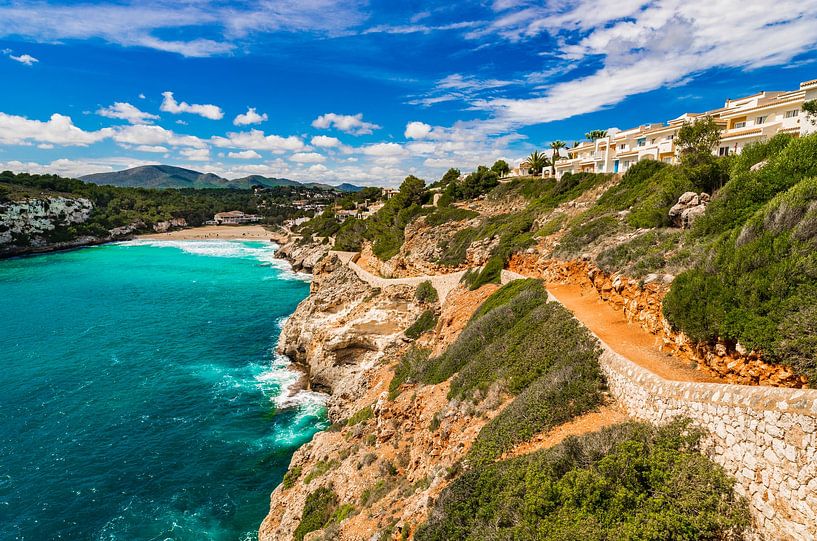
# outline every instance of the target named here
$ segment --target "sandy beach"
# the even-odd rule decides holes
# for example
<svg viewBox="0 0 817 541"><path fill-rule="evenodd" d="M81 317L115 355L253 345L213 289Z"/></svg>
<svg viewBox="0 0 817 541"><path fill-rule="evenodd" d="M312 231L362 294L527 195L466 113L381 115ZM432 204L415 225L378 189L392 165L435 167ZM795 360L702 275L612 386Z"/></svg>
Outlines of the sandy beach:
<svg viewBox="0 0 817 541"><path fill-rule="evenodd" d="M139 238L155 240L166 240L170 241L179 240L232 240L236 239L241 240L280 240L280 235L271 232L258 225L245 225L241 226L205 226L194 228L178 230L162 233L140 235Z"/></svg>

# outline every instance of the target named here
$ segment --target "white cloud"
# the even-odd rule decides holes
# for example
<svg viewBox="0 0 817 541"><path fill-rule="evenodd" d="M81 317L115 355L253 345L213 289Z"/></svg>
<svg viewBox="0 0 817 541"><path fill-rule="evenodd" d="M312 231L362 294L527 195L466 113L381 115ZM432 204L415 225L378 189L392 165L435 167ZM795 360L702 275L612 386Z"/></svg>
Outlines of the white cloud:
<svg viewBox="0 0 817 541"><path fill-rule="evenodd" d="M245 159L243 160L252 159L260 159L262 156L253 150L246 150L244 151L234 152L230 152L226 155L230 158L237 159Z"/></svg>
<svg viewBox="0 0 817 541"><path fill-rule="evenodd" d="M15 61L26 65L31 66L39 61L38 59L28 54L24 54L17 56L9 54L9 58Z"/></svg>
<svg viewBox="0 0 817 541"><path fill-rule="evenodd" d="M202 149L207 147L206 143L197 137L188 135L180 135L157 125L134 125L130 126L124 126L117 128L113 135L113 140L122 145L147 146L158 146L189 147Z"/></svg>
<svg viewBox="0 0 817 541"><path fill-rule="evenodd" d="M299 163L320 163L326 160L325 156L318 153L312 152L294 153L290 158L290 160Z"/></svg>
<svg viewBox="0 0 817 541"><path fill-rule="evenodd" d="M237 126L242 126L256 124L267 121L269 116L265 113L260 115L257 113L255 108L248 108L246 113L237 115L232 123Z"/></svg>
<svg viewBox="0 0 817 541"><path fill-rule="evenodd" d="M209 150L208 148L203 148L199 149L187 149L181 150L180 154L189 160L194 161L209 161L210 157Z"/></svg>
<svg viewBox="0 0 817 541"><path fill-rule="evenodd" d="M377 143L360 147L360 151L367 156L382 157L402 157L408 154L407 150L399 144L395 143Z"/></svg>
<svg viewBox="0 0 817 541"><path fill-rule="evenodd" d="M162 111L174 114L188 113L198 115L213 120L219 120L223 118L224 114L219 106L208 104L189 104L183 101L179 103L175 100L173 92L167 91L162 93L164 99L160 107Z"/></svg>
<svg viewBox="0 0 817 541"><path fill-rule="evenodd" d="M267 135L261 130L253 129L253 130L242 132L229 132L226 137L215 136L211 138L211 142L216 146L222 148L234 148L248 150L253 150L270 151L276 153L282 153L288 151L298 151L305 150L306 146L301 139L295 136L283 137L276 135Z"/></svg>
<svg viewBox="0 0 817 541"><path fill-rule="evenodd" d="M139 99L143 99L142 100L146 99L146 97L144 93L141 93L138 95Z"/></svg>
<svg viewBox="0 0 817 541"><path fill-rule="evenodd" d="M341 142L338 138L322 135L312 137L311 144L316 147L323 148L332 148L341 146Z"/></svg>
<svg viewBox="0 0 817 541"><path fill-rule="evenodd" d="M404 136L409 139L423 139L430 135L432 130L431 126L422 122L414 121L408 123L404 132Z"/></svg>
<svg viewBox="0 0 817 541"><path fill-rule="evenodd" d="M112 105L104 108L100 108L97 112L98 115L109 118L126 120L132 124L141 124L148 123L159 118L159 116L142 111L136 107L129 103L121 102L116 102Z"/></svg>
<svg viewBox="0 0 817 541"><path fill-rule="evenodd" d="M260 0L237 3L207 1L171 2L160 0L121 3L77 2L61 5L34 0L20 0L0 6L0 36L21 36L34 41L52 43L72 39L99 39L126 47L138 46L195 57L225 54L234 50L241 39L252 33L282 31L319 33L330 36L340 35L365 20L364 1L338 2L334 0L279 0L275 2ZM205 28L214 39L194 38L165 39L156 36L187 36L191 28Z"/></svg>
<svg viewBox="0 0 817 541"><path fill-rule="evenodd" d="M166 147L162 146L150 145L139 145L134 148L138 151L153 153L165 153L170 150Z"/></svg>
<svg viewBox="0 0 817 541"><path fill-rule="evenodd" d="M550 7L510 10L499 17L489 30L513 41L533 38L544 33L559 37L562 62L566 66L591 58L602 65L592 74L545 87L545 95L519 99L494 98L476 101L473 105L491 114L491 118L479 123L486 132L501 132L523 126L553 121L596 111L619 103L628 97L671 85L681 84L703 71L715 68L737 68L746 70L788 63L798 55L813 49L817 44L817 0L780 0L772 10L762 3L747 3L741 0L712 0L706 3L671 0L645 3L637 0L626 0L617 4L593 0L579 0L566 10Z"/></svg>
<svg viewBox="0 0 817 541"><path fill-rule="evenodd" d="M362 113L354 115L342 115L334 113L327 113L318 117L312 123L312 127L320 129L328 129L332 127L339 130L356 136L363 135L372 134L374 129L379 129L380 125L364 121Z"/></svg>
<svg viewBox="0 0 817 541"><path fill-rule="evenodd" d="M66 146L85 146L98 142L111 136L114 131L110 128L106 128L96 131L86 131L74 125L70 117L55 113L45 122L34 120L19 116L0 113L0 144L17 144L42 143Z"/></svg>

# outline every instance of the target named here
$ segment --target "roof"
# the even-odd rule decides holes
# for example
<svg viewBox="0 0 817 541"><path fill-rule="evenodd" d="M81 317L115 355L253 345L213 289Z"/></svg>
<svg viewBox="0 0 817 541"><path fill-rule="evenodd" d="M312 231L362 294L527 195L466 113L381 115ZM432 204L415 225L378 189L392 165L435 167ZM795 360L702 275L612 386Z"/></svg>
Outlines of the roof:
<svg viewBox="0 0 817 541"><path fill-rule="evenodd" d="M214 216L218 218L233 217L241 217L245 216L245 213L241 211L236 210L234 211L230 211L218 213Z"/></svg>
<svg viewBox="0 0 817 541"><path fill-rule="evenodd" d="M751 112L756 112L765 109L786 105L790 105L802 100L799 96L791 99L781 100L777 100L753 107L745 109L736 109L725 112L721 115L724 118L739 117Z"/></svg>
<svg viewBox="0 0 817 541"><path fill-rule="evenodd" d="M817 85L817 79L813 79L813 80L806 81L801 83L800 86L801 89L809 86L813 86Z"/></svg>
<svg viewBox="0 0 817 541"><path fill-rule="evenodd" d="M722 140L725 140L734 138L760 134L762 133L762 128L751 128L737 132L729 134L722 138Z"/></svg>

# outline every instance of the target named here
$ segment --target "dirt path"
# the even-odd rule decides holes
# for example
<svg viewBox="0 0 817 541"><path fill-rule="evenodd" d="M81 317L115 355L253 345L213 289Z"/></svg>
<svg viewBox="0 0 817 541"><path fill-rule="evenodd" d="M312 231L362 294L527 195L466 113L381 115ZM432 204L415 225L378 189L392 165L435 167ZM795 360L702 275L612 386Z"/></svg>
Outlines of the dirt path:
<svg viewBox="0 0 817 541"><path fill-rule="evenodd" d="M665 379L679 381L708 382L723 382L698 370L694 364L685 363L670 355L659 351L656 337L638 326L629 324L624 315L605 303L593 292L585 290L577 285L548 284L547 289L559 302L573 313L575 317L616 352Z"/></svg>
<svg viewBox="0 0 817 541"><path fill-rule="evenodd" d="M503 455L500 460L516 457L555 446L571 436L576 436L597 431L605 427L624 422L630 419L624 410L615 405L606 405L597 410L578 417L568 422L536 435L528 441L522 443Z"/></svg>

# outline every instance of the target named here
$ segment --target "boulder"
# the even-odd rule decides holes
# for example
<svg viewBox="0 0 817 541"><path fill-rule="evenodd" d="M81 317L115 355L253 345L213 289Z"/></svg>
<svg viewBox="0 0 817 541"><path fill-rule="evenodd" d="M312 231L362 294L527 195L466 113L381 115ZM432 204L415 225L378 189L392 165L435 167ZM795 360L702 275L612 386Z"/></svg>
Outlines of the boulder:
<svg viewBox="0 0 817 541"><path fill-rule="evenodd" d="M669 212L669 216L674 226L676 227L689 228L695 220L702 215L703 215L710 200L709 194L704 193L698 194L694 192L686 192L679 197L677 204L672 207Z"/></svg>

